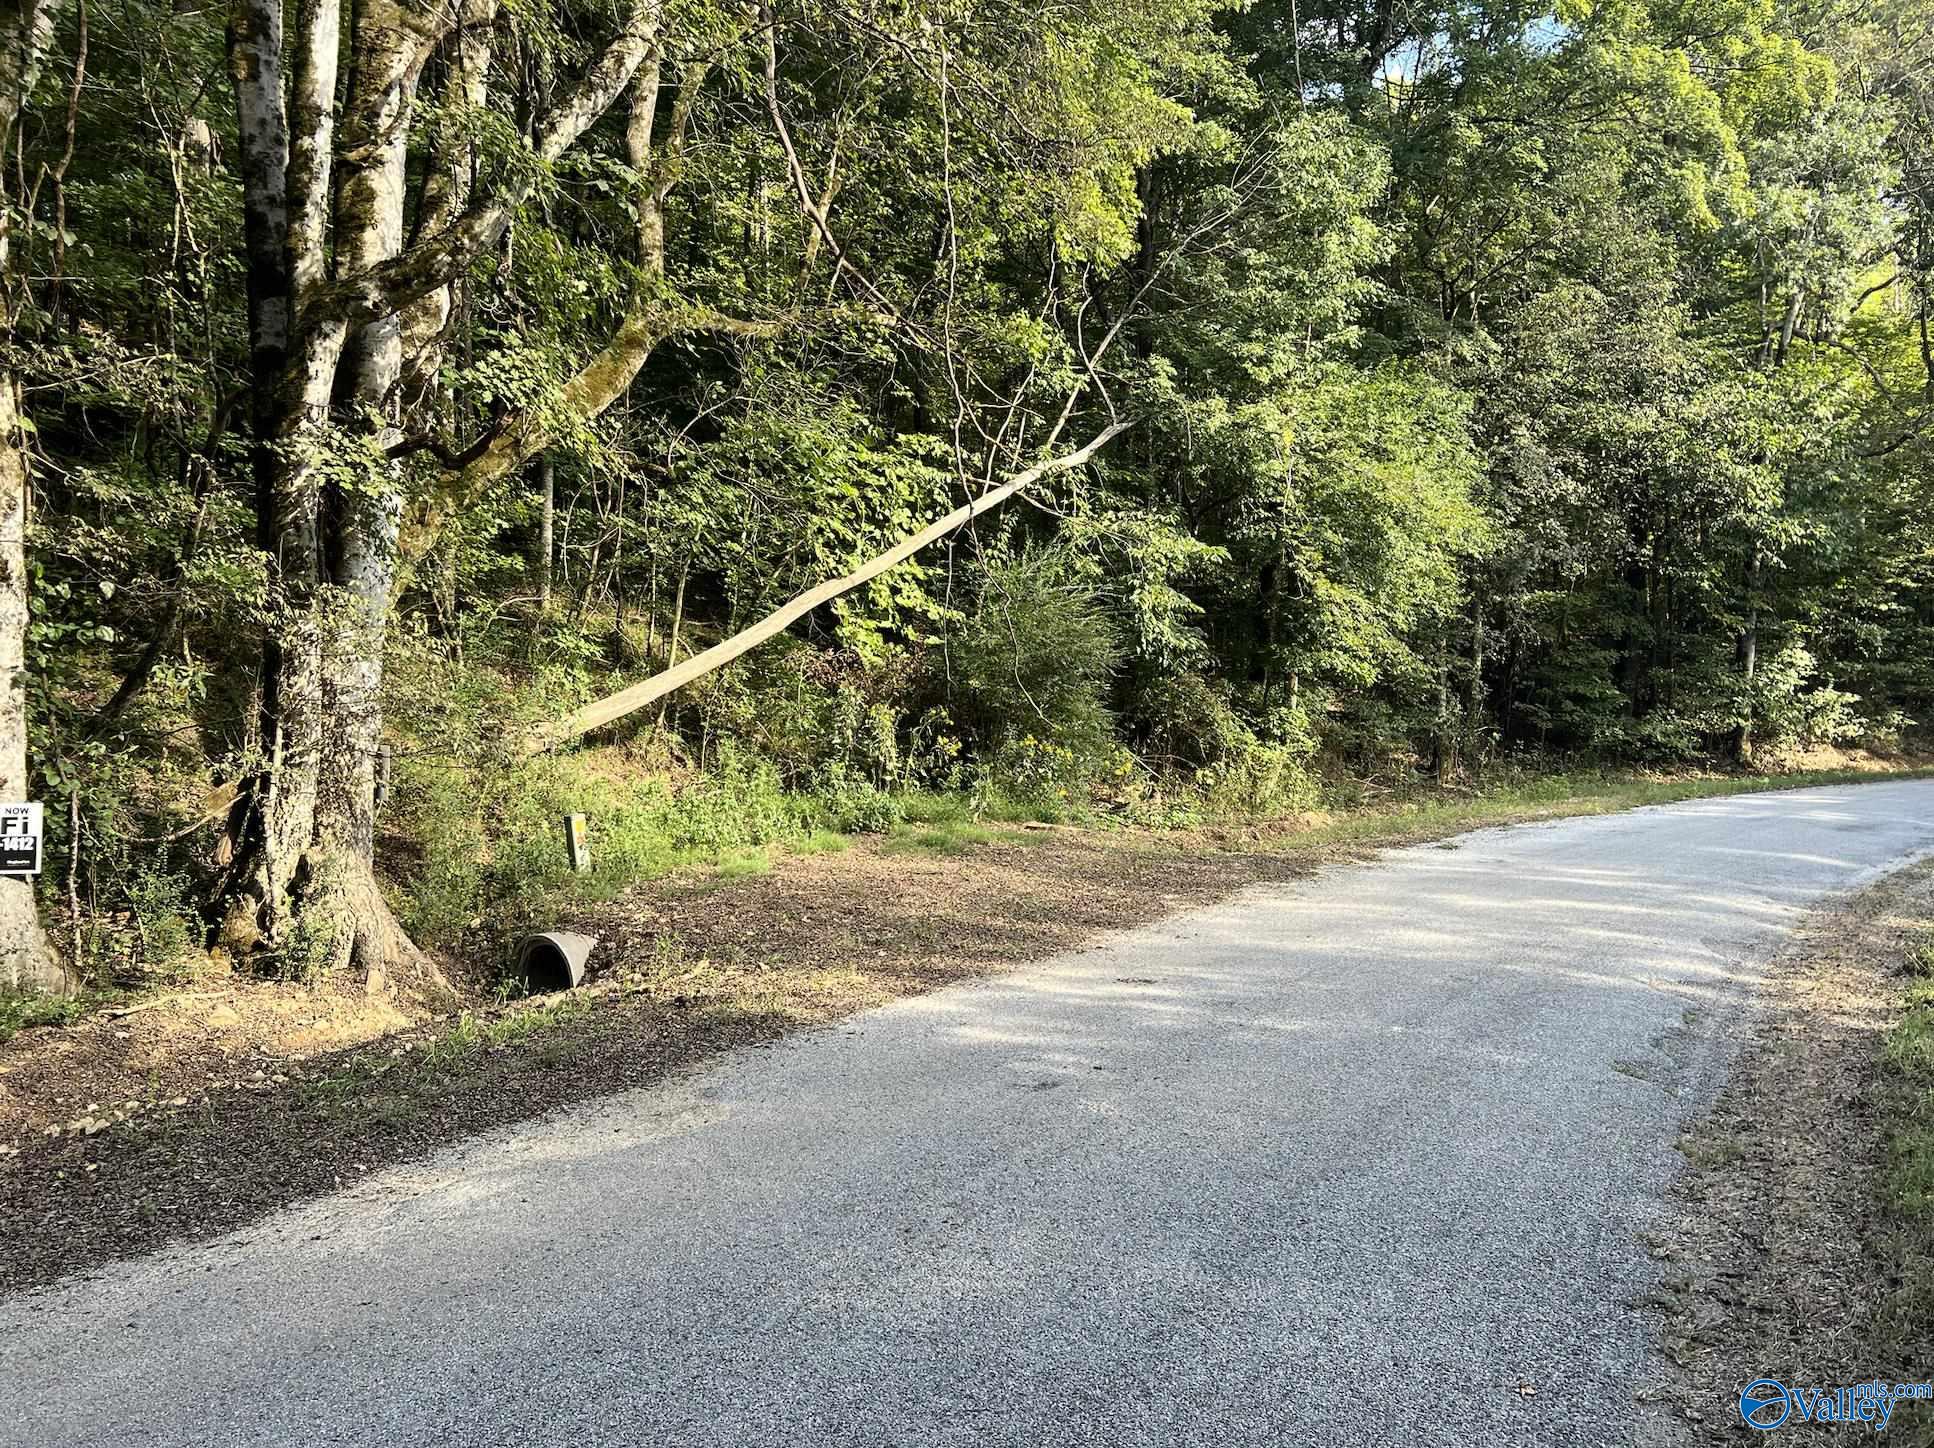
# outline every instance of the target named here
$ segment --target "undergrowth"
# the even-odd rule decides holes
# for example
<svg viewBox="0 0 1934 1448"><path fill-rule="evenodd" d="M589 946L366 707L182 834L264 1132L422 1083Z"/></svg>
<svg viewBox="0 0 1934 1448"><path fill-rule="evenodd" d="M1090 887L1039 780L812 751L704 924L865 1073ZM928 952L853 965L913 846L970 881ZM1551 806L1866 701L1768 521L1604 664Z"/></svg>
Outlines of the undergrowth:
<svg viewBox="0 0 1934 1448"><path fill-rule="evenodd" d="M1893 1229L1887 1241L1897 1284L1885 1325L1905 1361L1933 1361L1934 1343L1934 931L1926 931L1900 962L1904 983L1902 1014L1883 1042L1882 1059L1888 1083L1884 1108L1890 1124L1885 1192ZM1934 1416L1915 1403L1911 1418L1893 1425L1916 1444L1934 1443Z"/></svg>
<svg viewBox="0 0 1934 1448"><path fill-rule="evenodd" d="M42 1026L70 1024L84 1014L89 1004L83 997L65 997L7 991L0 993L0 1041L7 1040L21 1030Z"/></svg>

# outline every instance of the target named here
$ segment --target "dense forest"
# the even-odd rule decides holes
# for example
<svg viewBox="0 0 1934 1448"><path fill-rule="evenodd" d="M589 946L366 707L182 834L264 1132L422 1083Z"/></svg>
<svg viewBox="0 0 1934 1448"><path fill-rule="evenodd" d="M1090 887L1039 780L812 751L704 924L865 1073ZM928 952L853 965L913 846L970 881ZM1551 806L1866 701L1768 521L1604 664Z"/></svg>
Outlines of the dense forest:
<svg viewBox="0 0 1934 1448"><path fill-rule="evenodd" d="M544 913L566 877L558 816L591 814L598 889L705 852L888 826L922 793L964 793L977 808L1166 823L1297 810L1328 791L1586 759L1622 767L1741 763L1821 742L1899 749L1934 712L1934 0L992 0L5 0L1 3L0 798L46 802L48 857L39 880L0 879L5 981L55 987L150 969L211 942L242 969L398 973ZM759 645L634 709L583 708L739 637ZM914 555L753 630L791 598L856 572L959 509L970 515Z"/></svg>

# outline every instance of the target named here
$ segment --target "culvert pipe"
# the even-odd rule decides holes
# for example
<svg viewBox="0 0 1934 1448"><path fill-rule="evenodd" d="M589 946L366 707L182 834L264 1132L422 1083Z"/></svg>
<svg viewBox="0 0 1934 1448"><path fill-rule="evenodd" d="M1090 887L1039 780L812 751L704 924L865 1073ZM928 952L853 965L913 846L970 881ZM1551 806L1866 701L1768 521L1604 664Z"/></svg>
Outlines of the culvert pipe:
<svg viewBox="0 0 1934 1448"><path fill-rule="evenodd" d="M519 947L516 969L532 993L543 993L567 990L578 986L584 979L588 957L598 943L598 937L568 932L545 932L526 938Z"/></svg>

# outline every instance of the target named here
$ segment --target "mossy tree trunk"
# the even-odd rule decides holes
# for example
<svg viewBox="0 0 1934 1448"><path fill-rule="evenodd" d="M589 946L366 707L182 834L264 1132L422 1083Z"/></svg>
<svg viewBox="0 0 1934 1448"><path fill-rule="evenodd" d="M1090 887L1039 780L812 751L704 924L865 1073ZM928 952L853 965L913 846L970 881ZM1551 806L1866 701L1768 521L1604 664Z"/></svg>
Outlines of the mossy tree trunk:
<svg viewBox="0 0 1934 1448"><path fill-rule="evenodd" d="M461 276L501 235L534 181L524 177L478 198L466 157L433 146L414 207L408 198L410 115L427 62L447 53L446 102L484 105L498 0L429 5L412 0L352 0L345 27L341 0L302 0L286 47L277 0L237 0L229 38L245 191L260 539L272 571L260 725L263 755L238 804L238 853L225 904L225 936L236 948L281 955L291 969L360 969L373 981L402 968L435 975L392 918L375 883L376 769L382 734L383 649L399 575L406 504L399 461L411 426L436 423L435 386ZM537 159L555 161L631 87L642 66L649 77L637 90L657 101L658 0L632 0L616 35L535 131ZM668 327L656 297L641 299L563 397L565 409L589 420L616 401ZM467 480L479 487L542 448L549 423L513 417ZM676 172L655 179L642 204L658 207ZM437 493L409 511L440 518ZM347 36L346 75L338 85L338 48Z"/></svg>
<svg viewBox="0 0 1934 1448"><path fill-rule="evenodd" d="M30 473L19 379L5 361L0 361L0 803L29 799L27 702L24 674L26 632L29 618L26 537L30 504ZM49 946L38 917L33 882L25 877L0 877L0 987L64 993L76 985ZM32 91L53 32L55 15L52 0L0 0L0 156L10 155L17 121ZM0 185L0 360L13 358L21 281L12 271L11 222L20 197L2 194L6 183Z"/></svg>

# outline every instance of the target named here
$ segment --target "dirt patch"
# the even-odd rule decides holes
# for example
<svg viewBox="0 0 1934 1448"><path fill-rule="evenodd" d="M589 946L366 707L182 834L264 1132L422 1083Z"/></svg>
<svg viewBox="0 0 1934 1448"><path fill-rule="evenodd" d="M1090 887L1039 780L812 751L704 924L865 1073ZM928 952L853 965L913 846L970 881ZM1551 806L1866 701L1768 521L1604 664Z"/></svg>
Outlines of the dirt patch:
<svg viewBox="0 0 1934 1448"><path fill-rule="evenodd" d="M1318 856L1161 849L1069 831L1009 831L1001 840L939 857L869 846L792 861L770 876L663 882L586 912L572 927L602 936L592 987L541 1003L478 1007L457 1017L412 1022L396 1004L280 986L244 986L66 1030L24 1032L0 1050L0 1115L8 1134L0 1160L0 1290L22 1288L168 1243L218 1237L276 1209L482 1130L662 1078L719 1051L763 1042L904 996L1055 954L1110 929L1140 924L1250 884L1308 873Z"/></svg>
<svg viewBox="0 0 1934 1448"><path fill-rule="evenodd" d="M684 949L745 970L851 968L872 979L886 998L1046 957L1104 930L1150 921L1248 884L1307 875L1318 862L1276 853L1174 848L1068 831L1016 831L1005 840L938 857L874 846L791 861L774 874L719 884L693 882L643 893L586 917L591 930L607 935L621 959L668 935Z"/></svg>
<svg viewBox="0 0 1934 1448"><path fill-rule="evenodd" d="M1889 1124L1880 1043L1902 1011L1900 965L1910 942L1934 928L1934 861L1893 876L1841 906L1812 916L1775 960L1748 1043L1711 1113L1681 1139L1689 1167L1675 1188L1678 1220L1650 1245L1669 1275L1652 1306L1663 1314L1662 1341L1674 1372L1650 1397L1681 1425L1675 1440L1686 1444L1737 1443L1752 1437L1739 1412L1740 1390L1761 1376L1808 1387L1920 1381L1934 1375L1934 1344L1903 1339L1890 1323L1892 1298L1899 1289L1893 1222L1883 1203ZM1805 1423L1796 1411L1777 1432L1781 1443L1871 1441L1873 1426ZM1934 1443L1934 1422L1913 1406L1901 1406L1889 1423L1888 1442Z"/></svg>
<svg viewBox="0 0 1934 1448"><path fill-rule="evenodd" d="M390 995L329 986L312 987L237 978L211 968L194 980L141 1000L109 1009L71 1026L23 1030L0 1044L0 1157L13 1155L27 1138L168 1104L178 1097L199 1101L213 1083L356 1046L420 1023L431 1012Z"/></svg>

